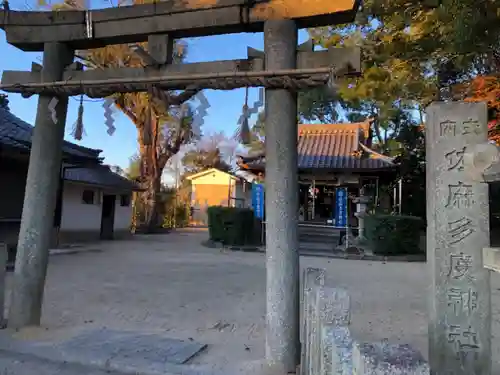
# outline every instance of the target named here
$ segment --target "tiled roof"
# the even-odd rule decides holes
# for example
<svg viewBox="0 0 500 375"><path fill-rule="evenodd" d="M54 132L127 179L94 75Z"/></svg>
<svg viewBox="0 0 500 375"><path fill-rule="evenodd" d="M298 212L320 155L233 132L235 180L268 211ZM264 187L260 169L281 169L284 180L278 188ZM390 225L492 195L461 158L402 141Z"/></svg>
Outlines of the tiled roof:
<svg viewBox="0 0 500 375"><path fill-rule="evenodd" d="M11 147L24 151L29 151L31 144L31 139L34 127L3 108L0 108L0 145ZM98 159L101 151L81 146L64 141L63 146L63 153L67 156L74 157Z"/></svg>
<svg viewBox="0 0 500 375"><path fill-rule="evenodd" d="M64 141L63 146L63 154L69 163L76 162L75 158L86 160L91 167L75 167L65 163L65 180L73 181L101 186L107 186L125 190L138 190L138 186L133 182L111 171L107 166L100 164L99 154L101 150L88 148ZM10 147L20 151L29 152L31 145L31 139L33 131L33 127L3 108L0 108L0 146Z"/></svg>
<svg viewBox="0 0 500 375"><path fill-rule="evenodd" d="M93 167L79 167L67 165L64 171L64 179L68 181L79 182L99 186L106 187L106 186L129 191L134 190L140 190L139 186L134 182L111 171L109 167L104 165L101 165Z"/></svg>
<svg viewBox="0 0 500 375"><path fill-rule="evenodd" d="M355 156L354 153L359 150L359 142L366 144L370 134L370 122L365 122L361 123L337 124L300 124L298 128L298 169L349 169L364 170L385 169L394 168L394 165L384 160L372 157L363 157ZM260 161L248 163L249 169L263 169L265 161Z"/></svg>

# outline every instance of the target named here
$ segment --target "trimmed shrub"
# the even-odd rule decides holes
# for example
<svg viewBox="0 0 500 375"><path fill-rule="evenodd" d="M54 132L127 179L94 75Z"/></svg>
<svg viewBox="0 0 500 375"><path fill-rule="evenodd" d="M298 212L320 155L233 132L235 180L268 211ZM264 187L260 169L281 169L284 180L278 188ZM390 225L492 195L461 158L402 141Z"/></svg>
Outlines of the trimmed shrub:
<svg viewBox="0 0 500 375"><path fill-rule="evenodd" d="M365 217L365 236L374 253L378 255L393 255L416 254L422 253L420 246L420 235L423 229L424 222L420 217L397 215L386 215L374 214Z"/></svg>
<svg viewBox="0 0 500 375"><path fill-rule="evenodd" d="M183 228L188 226L189 222L189 216L190 214L188 206L180 203L177 207L170 206L166 207L166 211L163 218L163 228L174 228L174 226L177 228Z"/></svg>
<svg viewBox="0 0 500 375"><path fill-rule="evenodd" d="M252 210L247 208L241 208L218 206L210 206L207 210L209 234L211 241L221 242L225 245L235 245L239 246L250 245L256 245L260 243L260 231L257 227L258 225Z"/></svg>

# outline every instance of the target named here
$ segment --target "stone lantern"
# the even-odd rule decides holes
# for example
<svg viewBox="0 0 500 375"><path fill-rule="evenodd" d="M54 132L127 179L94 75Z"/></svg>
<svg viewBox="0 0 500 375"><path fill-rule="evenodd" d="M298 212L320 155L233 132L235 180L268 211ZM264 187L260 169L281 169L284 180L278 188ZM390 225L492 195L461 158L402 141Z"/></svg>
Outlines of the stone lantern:
<svg viewBox="0 0 500 375"><path fill-rule="evenodd" d="M356 211L354 215L358 218L358 240L365 240L364 233L364 218L367 214L367 205L371 200L371 196L366 196L364 190L363 186L359 191L359 196L354 198L353 201L356 205Z"/></svg>

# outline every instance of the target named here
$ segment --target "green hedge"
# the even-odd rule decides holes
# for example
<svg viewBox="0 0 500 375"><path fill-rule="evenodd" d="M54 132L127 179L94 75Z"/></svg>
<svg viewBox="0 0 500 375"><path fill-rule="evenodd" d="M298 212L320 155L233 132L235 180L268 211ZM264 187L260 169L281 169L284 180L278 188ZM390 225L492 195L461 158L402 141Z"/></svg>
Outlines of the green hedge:
<svg viewBox="0 0 500 375"><path fill-rule="evenodd" d="M424 221L420 217L397 215L388 215L374 214L365 217L365 236L374 253L378 255L392 255L415 254L422 253L420 246L420 237L423 230Z"/></svg>
<svg viewBox="0 0 500 375"><path fill-rule="evenodd" d="M207 211L209 232L210 240L220 242L226 245L237 245L241 246L248 245L256 245L260 244L260 226L259 221L255 219L252 209L217 206L210 206Z"/></svg>

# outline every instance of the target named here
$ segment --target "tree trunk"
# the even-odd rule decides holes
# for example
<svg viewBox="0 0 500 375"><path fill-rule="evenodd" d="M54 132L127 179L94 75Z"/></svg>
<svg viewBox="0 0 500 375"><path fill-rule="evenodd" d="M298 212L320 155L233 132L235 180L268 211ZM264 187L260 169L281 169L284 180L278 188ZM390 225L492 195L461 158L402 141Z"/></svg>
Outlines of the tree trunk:
<svg viewBox="0 0 500 375"><path fill-rule="evenodd" d="M161 214L162 210L160 206L162 202L160 198L161 188L161 173L156 173L151 176L147 176L147 180L146 180L144 185L146 190L142 193L143 197L143 201L145 204L146 217L145 218L144 226L147 233L152 233L156 231L161 227L162 223L162 219Z"/></svg>
<svg viewBox="0 0 500 375"><path fill-rule="evenodd" d="M158 118L155 113L150 113L149 118L142 126L138 126L139 132L139 152L141 160L141 176L143 191L141 199L144 205L145 217L144 228L147 233L153 233L162 227L164 210L162 206L163 203L160 198L161 188L161 178L166 164L179 150L185 139L185 130L181 130L174 139L163 139L160 133ZM159 146L164 143L163 147Z"/></svg>

